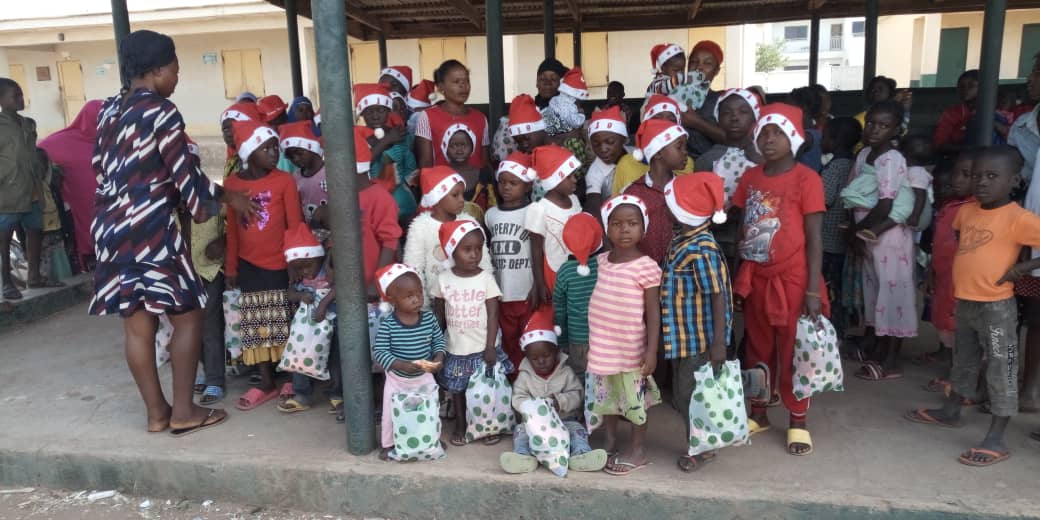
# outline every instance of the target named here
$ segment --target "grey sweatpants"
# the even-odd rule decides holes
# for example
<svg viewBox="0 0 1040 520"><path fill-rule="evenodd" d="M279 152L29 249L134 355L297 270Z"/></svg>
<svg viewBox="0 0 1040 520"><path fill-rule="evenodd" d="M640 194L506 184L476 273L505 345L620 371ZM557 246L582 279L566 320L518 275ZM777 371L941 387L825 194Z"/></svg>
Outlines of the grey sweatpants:
<svg viewBox="0 0 1040 520"><path fill-rule="evenodd" d="M984 354L988 359L986 374L986 381L992 415L1003 417L1012 417L1018 414L1018 367L1019 363L1017 326L1018 322L1016 299L1010 299L992 302L981 302L958 300L955 315L957 325L951 376L953 390L960 395L974 399Z"/></svg>

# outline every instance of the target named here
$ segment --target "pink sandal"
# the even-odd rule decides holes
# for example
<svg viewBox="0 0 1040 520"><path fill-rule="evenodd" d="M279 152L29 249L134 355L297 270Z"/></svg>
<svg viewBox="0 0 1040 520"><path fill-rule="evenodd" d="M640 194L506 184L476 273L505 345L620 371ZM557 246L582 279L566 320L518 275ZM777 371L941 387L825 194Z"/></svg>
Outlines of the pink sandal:
<svg viewBox="0 0 1040 520"><path fill-rule="evenodd" d="M265 393L261 390L257 388L251 388L239 398L236 404L236 408L243 411L248 411L254 409L263 404L278 397L279 393L278 389L274 389L269 392Z"/></svg>

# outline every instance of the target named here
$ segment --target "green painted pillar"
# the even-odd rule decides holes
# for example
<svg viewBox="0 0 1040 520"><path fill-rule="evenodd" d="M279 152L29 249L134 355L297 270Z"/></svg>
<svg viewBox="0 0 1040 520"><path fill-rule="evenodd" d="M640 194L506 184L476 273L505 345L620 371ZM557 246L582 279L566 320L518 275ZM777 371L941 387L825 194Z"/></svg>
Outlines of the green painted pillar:
<svg viewBox="0 0 1040 520"><path fill-rule="evenodd" d="M879 13L878 4L878 0L866 0L865 27L865 54L863 76L863 88L866 89L871 79L876 76L877 62L878 26L878 17Z"/></svg>
<svg viewBox="0 0 1040 520"><path fill-rule="evenodd" d="M327 148L325 153L334 243L333 254L338 313L337 317L338 341L342 373L344 406L347 429L347 446L350 453L357 455L367 454L376 448L366 290L363 281L362 237L360 227L361 216L357 193L357 177L354 146L354 120L347 41L345 2L337 0L311 0L318 71L318 82L322 100L322 131L325 142L338 144Z"/></svg>
<svg viewBox="0 0 1040 520"><path fill-rule="evenodd" d="M1001 50L1007 4L1007 0L987 0L984 15L982 45L979 72L979 86L976 104L976 122L974 126L975 136L969 136L976 146L988 146L992 144L993 136L993 128L992 123L997 103L997 94L999 78L1001 57Z"/></svg>
<svg viewBox="0 0 1040 520"><path fill-rule="evenodd" d="M384 32L380 32L378 40L378 49L379 53L380 65L381 69L385 69L389 66L388 57L387 43L386 36ZM412 85L405 85L406 88L410 89Z"/></svg>
<svg viewBox="0 0 1040 520"><path fill-rule="evenodd" d="M117 52L117 60L119 56L118 48L120 43L130 32L130 25L126 0L111 0L113 26ZM121 85L125 86L128 85L128 80L124 75L122 63L120 63L120 73Z"/></svg>
<svg viewBox="0 0 1040 520"><path fill-rule="evenodd" d="M555 22L554 15L554 0L544 0L543 15L544 49L545 59L556 58L556 53Z"/></svg>
<svg viewBox="0 0 1040 520"><path fill-rule="evenodd" d="M485 5L487 54L488 62L489 106L488 112L490 128L489 132L493 135L497 128L504 113L505 102L504 97L504 79L502 17L502 0L486 0Z"/></svg>
<svg viewBox="0 0 1040 520"><path fill-rule="evenodd" d="M808 69L809 79L808 81L809 85L814 85L818 83L819 60L820 32L820 17L818 12L813 12L811 19L810 30L809 68Z"/></svg>
<svg viewBox="0 0 1040 520"><path fill-rule="evenodd" d="M300 47L296 0L285 0L284 3L286 18L286 25L288 36L288 40L291 78L294 97L298 97L303 95L303 86Z"/></svg>

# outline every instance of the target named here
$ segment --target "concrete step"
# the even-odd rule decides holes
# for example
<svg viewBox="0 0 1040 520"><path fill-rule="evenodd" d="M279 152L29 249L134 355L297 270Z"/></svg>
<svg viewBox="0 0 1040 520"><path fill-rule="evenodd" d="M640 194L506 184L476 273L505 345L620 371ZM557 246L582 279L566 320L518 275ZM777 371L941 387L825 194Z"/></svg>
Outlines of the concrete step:
<svg viewBox="0 0 1040 520"><path fill-rule="evenodd" d="M0 311L0 332L15 326L40 320L44 318L89 300L91 296L91 274L83 273L61 281L66 284L66 287L46 289L30 289L22 291L23 299L9 302L14 306L13 310L8 312Z"/></svg>

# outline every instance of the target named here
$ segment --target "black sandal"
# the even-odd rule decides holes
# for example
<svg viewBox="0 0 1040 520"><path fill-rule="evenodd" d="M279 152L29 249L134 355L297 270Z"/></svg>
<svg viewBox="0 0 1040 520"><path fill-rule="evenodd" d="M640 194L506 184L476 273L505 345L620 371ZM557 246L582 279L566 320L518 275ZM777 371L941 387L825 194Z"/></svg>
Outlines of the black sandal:
<svg viewBox="0 0 1040 520"><path fill-rule="evenodd" d="M13 285L4 286L2 295L5 300L21 300L23 297L22 293Z"/></svg>

